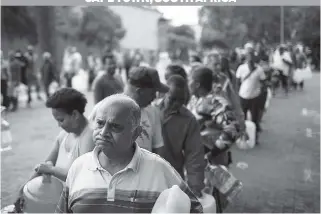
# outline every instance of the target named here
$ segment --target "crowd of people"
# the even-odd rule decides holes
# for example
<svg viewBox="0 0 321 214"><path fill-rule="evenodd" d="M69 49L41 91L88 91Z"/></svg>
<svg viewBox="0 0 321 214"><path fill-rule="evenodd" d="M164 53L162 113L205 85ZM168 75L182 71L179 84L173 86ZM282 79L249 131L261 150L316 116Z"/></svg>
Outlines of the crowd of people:
<svg viewBox="0 0 321 214"><path fill-rule="evenodd" d="M295 70L309 66L309 57L300 46L280 45L273 52L253 43L246 43L244 47L229 54L213 51L207 53L203 60L200 55L192 55L188 66L178 62L169 64L164 71L164 83L155 65L142 64L142 57L136 57L133 63L124 63L121 69L114 53L108 52L101 57L99 70L94 56L90 54L87 59L88 87L93 90L95 106L88 118L83 115L87 100L85 95L73 88L72 79L80 68L82 60L75 48L67 49L61 74L57 75L49 53L43 54L44 62L42 68L43 85L48 86L46 90L47 97L46 106L52 110L52 115L62 129L48 158L42 163L36 166L35 173L29 181L42 174L48 174L65 183L64 187L60 186L62 194L57 200L57 213L112 212L150 212L160 193L176 184L191 198L191 212L202 212L202 207L199 201L205 189L206 169L208 165L223 165L228 172L232 159L231 147L240 137L248 138L245 120L251 120L256 126L256 146L260 141L259 134L262 130L260 123L265 112L269 89L274 95L280 82L286 95L291 85L295 90L298 85L303 89L303 81L297 83L292 77ZM6 76L0 81L8 85L17 85L20 81L30 88L35 83L34 79L37 75L32 72L32 47L29 47L26 54L16 53L10 59ZM231 201L227 200L225 193L218 187L214 186L207 193L213 195L217 204L217 212L223 212ZM52 94L48 93L48 88L52 81L59 81L65 79L65 86ZM4 106L8 107L14 98L1 89ZM23 188L15 204L17 212L23 210ZM126 73L126 82L121 79L116 71L123 69ZM32 102L29 95L28 103Z"/></svg>

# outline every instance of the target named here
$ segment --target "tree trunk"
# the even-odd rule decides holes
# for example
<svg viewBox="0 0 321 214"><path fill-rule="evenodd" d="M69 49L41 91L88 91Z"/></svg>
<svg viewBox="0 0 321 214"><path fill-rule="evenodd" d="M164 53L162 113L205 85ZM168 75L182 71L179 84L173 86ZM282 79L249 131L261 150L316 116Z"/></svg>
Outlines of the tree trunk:
<svg viewBox="0 0 321 214"><path fill-rule="evenodd" d="M62 59L58 59L57 54L57 48L56 50L57 44L56 30L55 25L56 27L55 20L55 7L51 6L40 6L36 8L37 14L37 28L39 39L39 45L41 53L47 52L51 53L53 59L55 63L59 66Z"/></svg>

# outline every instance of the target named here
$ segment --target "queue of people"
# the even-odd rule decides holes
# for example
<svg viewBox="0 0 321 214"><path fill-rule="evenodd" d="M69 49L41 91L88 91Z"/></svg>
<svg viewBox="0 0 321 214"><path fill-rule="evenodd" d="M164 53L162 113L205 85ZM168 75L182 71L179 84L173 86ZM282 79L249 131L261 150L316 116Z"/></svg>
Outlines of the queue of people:
<svg viewBox="0 0 321 214"><path fill-rule="evenodd" d="M152 67L141 65L141 58L137 59L137 63L126 67L127 81L123 82L117 76L117 59L112 53L105 53L101 61L101 74L92 76L94 68L93 57L89 64L89 81L92 85L95 103L93 110L88 119L83 115L87 100L82 93L72 88L72 78L75 73L73 69L65 68L65 77L69 87L63 88L48 96L46 106L51 109L53 117L62 129L47 160L35 167L35 173L28 182L38 176L49 175L58 179L64 185L60 185L61 197L54 199L57 203L56 213L121 212L119 213L142 212L147 213L152 211L156 201L162 192L176 185L188 196L190 204L190 212L203 213L201 200L204 194L210 194L215 198L216 212L222 213L232 201L227 192L238 192L242 187L241 181L234 180L235 185L230 186L228 190L222 190L222 185L231 175L229 167L232 162L232 154L230 149L240 137L249 138L245 121L250 120L256 125L256 144L259 145L259 134L262 130L260 125L264 112L269 89L273 86L272 77L276 72L286 93L288 92L287 78L291 65L291 56L284 55L286 50L281 46L270 61L268 54L261 50L257 51L252 43L247 43L243 49L244 58L238 61L234 53L235 72L230 67L231 60L221 53L214 51L207 54L204 61L198 56L193 56L188 70L177 64L169 64L164 72L164 84L160 79L159 71ZM24 208L24 184L15 205L16 212L22 212ZM223 178L223 182L211 182L211 188L205 191L207 183L204 181ZM207 171L208 166L225 166L217 171ZM298 54L298 59L304 58ZM251 118L246 117L250 112ZM46 69L53 69L46 65Z"/></svg>
<svg viewBox="0 0 321 214"><path fill-rule="evenodd" d="M41 88L43 88L45 92L47 99L50 95L49 87L51 83L55 81L59 81L57 70L55 67L55 63L53 62L51 54L48 52L43 53L43 55L40 61L41 64L39 69L37 69L36 62L37 58L38 58L34 51L33 47L29 45L26 52L24 53L20 50L13 52L9 52L7 60L1 51L1 86L2 104L7 110L12 111L17 111L19 104L19 97L23 93L25 93L27 97L26 102L27 106L31 105L33 99L32 92L34 87L36 94L38 100L43 100L43 97L41 95Z"/></svg>

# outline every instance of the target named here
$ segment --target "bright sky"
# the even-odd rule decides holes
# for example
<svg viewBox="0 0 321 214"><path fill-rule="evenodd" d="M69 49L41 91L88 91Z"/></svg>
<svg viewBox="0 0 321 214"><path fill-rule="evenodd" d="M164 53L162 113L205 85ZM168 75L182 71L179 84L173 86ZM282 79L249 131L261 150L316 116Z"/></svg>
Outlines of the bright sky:
<svg viewBox="0 0 321 214"><path fill-rule="evenodd" d="M180 25L185 24L190 25L194 25L198 24L198 9L202 7L200 6L158 6L157 9L164 14L164 17L172 20L172 24L175 25Z"/></svg>

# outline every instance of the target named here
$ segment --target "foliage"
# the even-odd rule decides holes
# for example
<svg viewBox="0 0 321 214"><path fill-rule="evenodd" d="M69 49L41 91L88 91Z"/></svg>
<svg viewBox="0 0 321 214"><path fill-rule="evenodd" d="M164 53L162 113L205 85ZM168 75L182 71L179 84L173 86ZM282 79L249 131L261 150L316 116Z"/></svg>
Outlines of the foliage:
<svg viewBox="0 0 321 214"><path fill-rule="evenodd" d="M285 14L286 19L285 21L291 30L290 32L291 34L287 36L289 37L293 36L293 39L299 40L307 44L311 42L316 39L319 40L320 36L320 7L286 7Z"/></svg>
<svg viewBox="0 0 321 214"><path fill-rule="evenodd" d="M67 38L74 39L79 39L82 41L86 42L87 45L97 45L102 46L106 41L106 39L110 41L115 45L117 45L118 41L124 37L126 32L122 27L121 18L112 11L106 7L93 7L61 7L58 15L59 21L57 27L59 32Z"/></svg>
<svg viewBox="0 0 321 214"><path fill-rule="evenodd" d="M34 18L32 14L33 10L32 11L33 7L17 6L2 6L1 9L1 25L2 29L1 34L2 36L6 36L9 38L23 37L27 39L31 44L36 44L37 42L37 32L36 23Z"/></svg>
<svg viewBox="0 0 321 214"><path fill-rule="evenodd" d="M168 38L167 43L167 50L173 58L178 58L182 60L188 60L188 49L195 49L196 47L195 37L195 33L193 29L190 26L186 25L182 25L180 26L171 26L168 28L167 37Z"/></svg>
<svg viewBox="0 0 321 214"><path fill-rule="evenodd" d="M207 47L212 45L213 41L218 40L223 40L231 47L239 46L250 40L258 42L264 40L271 44L279 43L280 41L281 8L276 6L266 6L262 7L254 6L238 7L234 6L226 7L218 7L204 6L199 13L200 23L203 27L201 41L201 45ZM307 41L320 36L320 7L284 7L284 34L286 40Z"/></svg>

